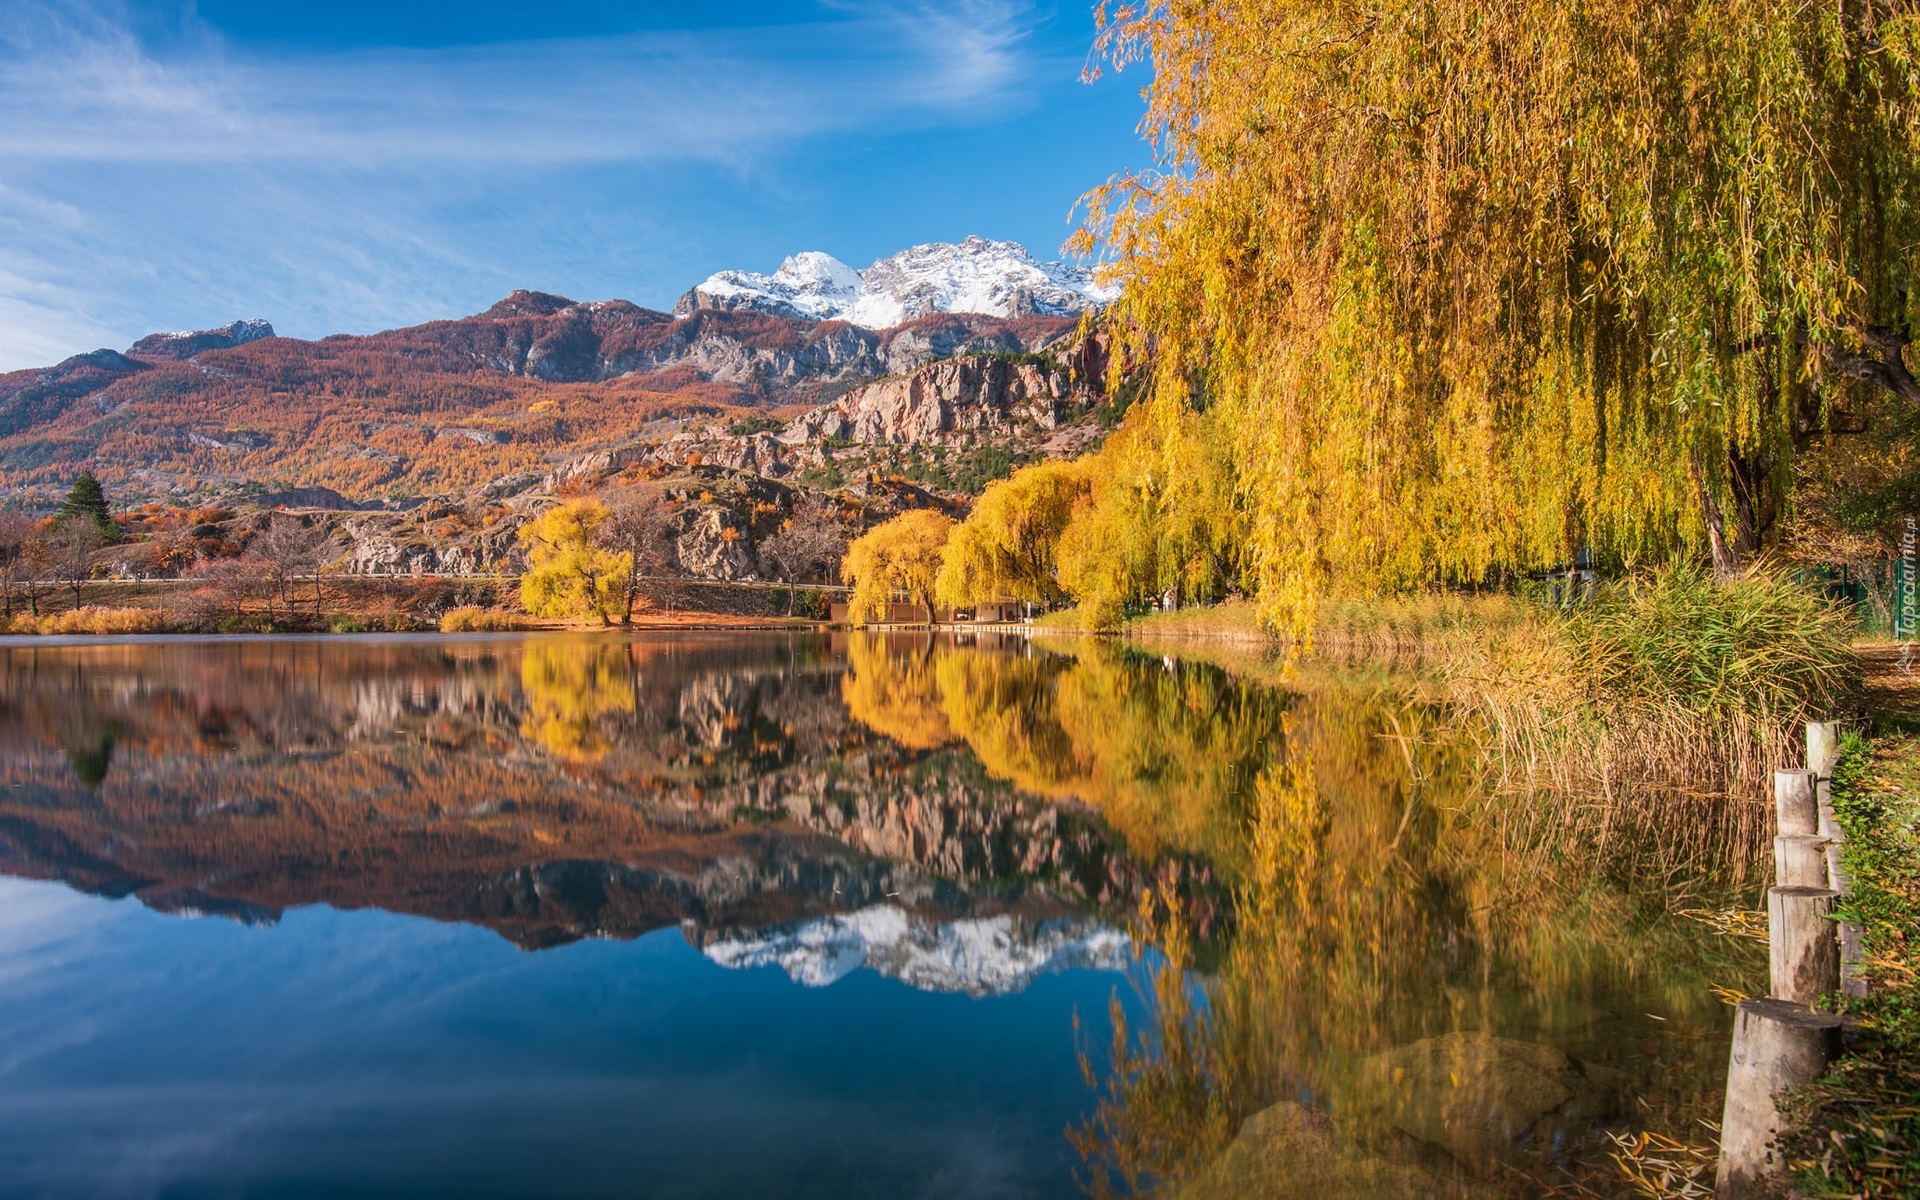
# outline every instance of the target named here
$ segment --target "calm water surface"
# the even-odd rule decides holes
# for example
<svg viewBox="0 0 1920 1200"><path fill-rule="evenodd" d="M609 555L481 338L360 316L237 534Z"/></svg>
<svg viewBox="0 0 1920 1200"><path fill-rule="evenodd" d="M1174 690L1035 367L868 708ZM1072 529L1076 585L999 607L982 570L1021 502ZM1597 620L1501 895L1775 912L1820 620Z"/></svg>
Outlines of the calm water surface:
<svg viewBox="0 0 1920 1200"><path fill-rule="evenodd" d="M1701 1107L1725 1068L1725 1008L1707 989L1750 977L1753 958L1668 915L1675 889L1711 891L1727 862L1662 863L1659 837L1634 851L1645 871L1488 804L1475 757L1432 708L1377 682L1262 686L1216 668L1094 646L751 634L638 638L534 636L0 644L0 1196L475 1195L1050 1197L1162 1181L1182 1195L1527 1194L1514 1181L1593 1162L1604 1129Z"/></svg>

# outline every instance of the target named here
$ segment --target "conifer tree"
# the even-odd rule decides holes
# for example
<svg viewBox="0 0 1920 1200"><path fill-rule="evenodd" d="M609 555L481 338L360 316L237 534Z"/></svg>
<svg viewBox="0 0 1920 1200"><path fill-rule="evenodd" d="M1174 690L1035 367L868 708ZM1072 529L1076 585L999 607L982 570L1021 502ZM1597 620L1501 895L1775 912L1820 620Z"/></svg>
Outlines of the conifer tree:
<svg viewBox="0 0 1920 1200"><path fill-rule="evenodd" d="M104 539L114 540L118 532L101 484L91 471L83 470L76 479L61 506L60 513L61 518L81 516L92 522Z"/></svg>

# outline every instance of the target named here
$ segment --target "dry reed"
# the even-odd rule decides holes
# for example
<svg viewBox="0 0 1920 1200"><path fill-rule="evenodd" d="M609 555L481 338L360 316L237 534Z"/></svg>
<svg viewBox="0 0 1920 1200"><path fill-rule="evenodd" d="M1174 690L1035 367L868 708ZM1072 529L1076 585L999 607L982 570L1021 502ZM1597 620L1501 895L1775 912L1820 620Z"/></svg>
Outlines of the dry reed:
<svg viewBox="0 0 1920 1200"><path fill-rule="evenodd" d="M25 614L18 615L7 625L7 631L16 634L58 635L109 635L162 632L171 627L167 614L161 610L132 607L113 607L89 605L59 613L36 616Z"/></svg>

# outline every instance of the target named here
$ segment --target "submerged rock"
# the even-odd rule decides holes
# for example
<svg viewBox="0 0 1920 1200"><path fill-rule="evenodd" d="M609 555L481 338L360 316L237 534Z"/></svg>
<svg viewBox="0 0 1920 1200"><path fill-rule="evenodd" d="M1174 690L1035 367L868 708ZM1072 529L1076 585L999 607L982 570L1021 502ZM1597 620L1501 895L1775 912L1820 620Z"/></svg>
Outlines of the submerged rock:
<svg viewBox="0 0 1920 1200"><path fill-rule="evenodd" d="M1294 1102L1282 1102L1246 1117L1236 1139L1176 1193L1180 1200L1466 1200L1480 1200L1500 1195L1443 1160L1437 1163L1403 1137L1371 1142L1343 1136L1327 1116Z"/></svg>
<svg viewBox="0 0 1920 1200"><path fill-rule="evenodd" d="M1363 1067L1359 1102L1351 1106L1354 1119L1380 1121L1469 1163L1482 1163L1528 1150L1553 1150L1590 1123L1612 1114L1618 1102L1617 1085L1606 1070L1590 1067L1550 1046L1473 1032L1456 1032L1404 1045L1370 1059Z"/></svg>

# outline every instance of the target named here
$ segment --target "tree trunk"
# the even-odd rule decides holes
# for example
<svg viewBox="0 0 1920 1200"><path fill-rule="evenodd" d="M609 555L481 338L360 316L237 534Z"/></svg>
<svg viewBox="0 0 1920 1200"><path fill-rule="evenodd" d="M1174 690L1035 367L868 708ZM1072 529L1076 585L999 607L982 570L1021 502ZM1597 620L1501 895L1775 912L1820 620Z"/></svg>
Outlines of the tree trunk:
<svg viewBox="0 0 1920 1200"><path fill-rule="evenodd" d="M1734 524L1733 551L1736 559L1746 559L1760 552L1764 536L1773 523L1773 514L1769 509L1766 482L1771 472L1771 463L1764 449L1748 454L1729 449L1728 458L1729 478L1734 500Z"/></svg>
<svg viewBox="0 0 1920 1200"><path fill-rule="evenodd" d="M1690 470L1707 532L1716 579L1723 584L1730 582L1739 574L1740 562L1735 548L1728 543L1724 512L1718 497L1695 461Z"/></svg>

